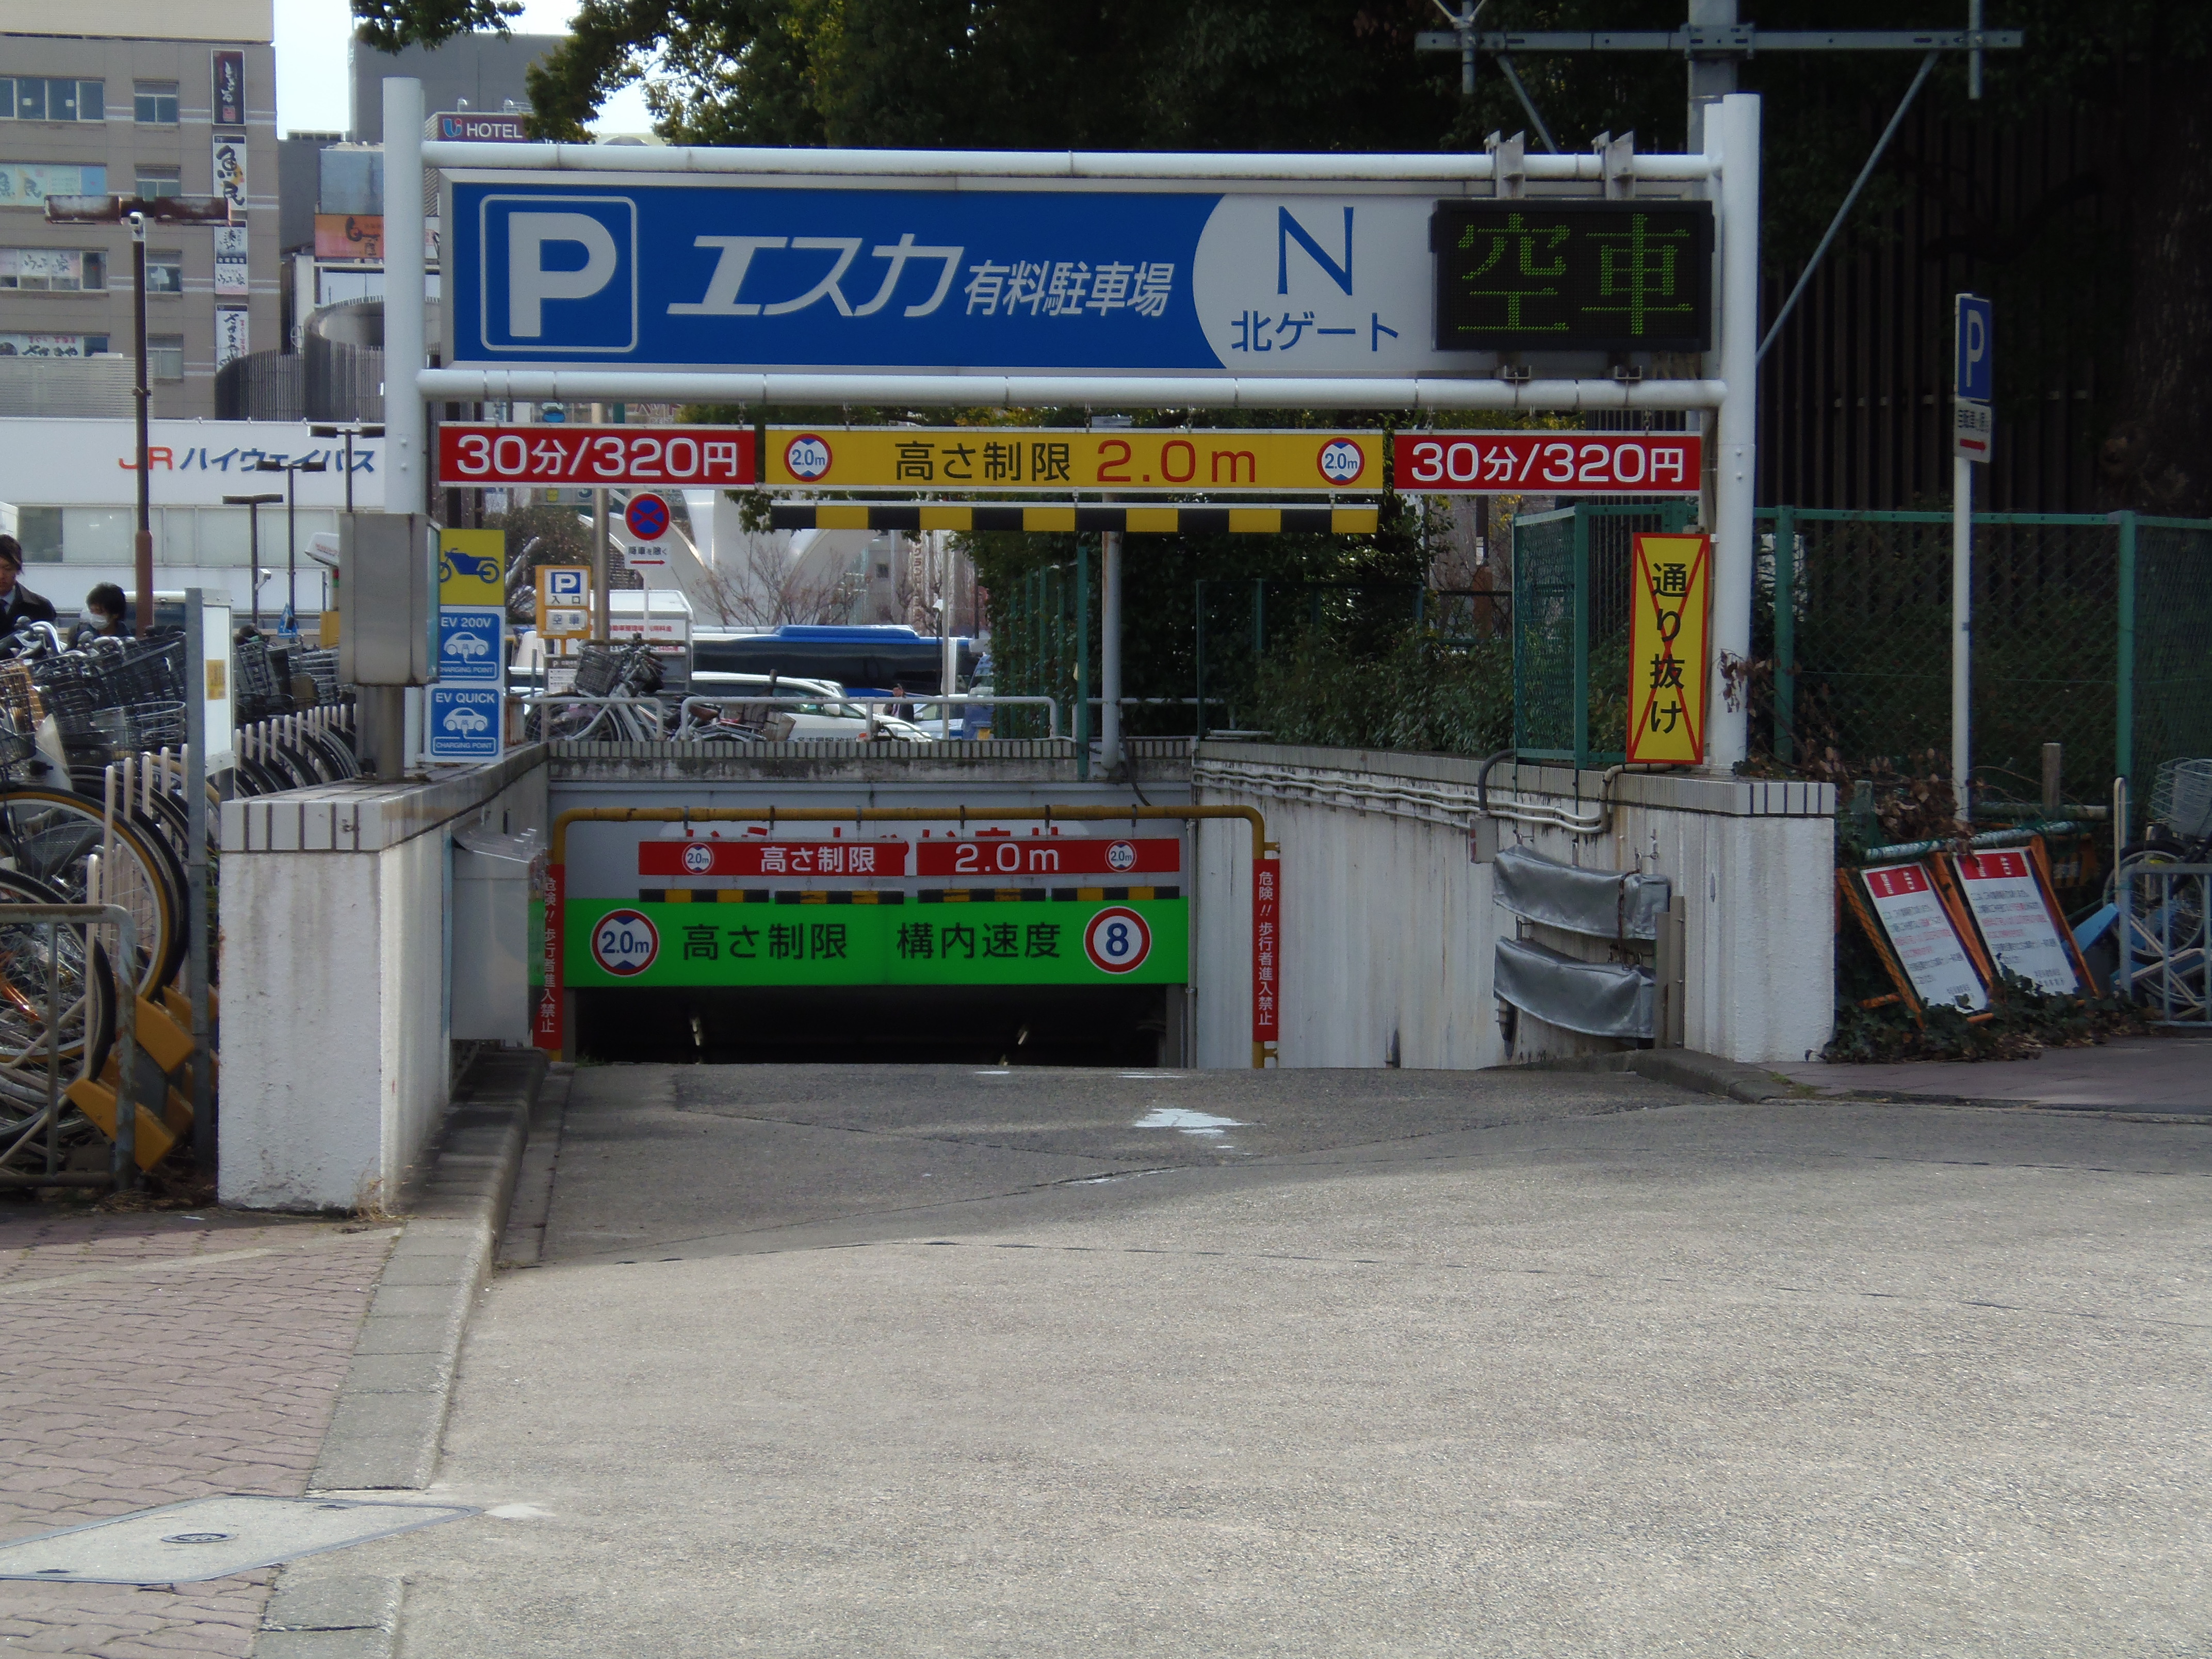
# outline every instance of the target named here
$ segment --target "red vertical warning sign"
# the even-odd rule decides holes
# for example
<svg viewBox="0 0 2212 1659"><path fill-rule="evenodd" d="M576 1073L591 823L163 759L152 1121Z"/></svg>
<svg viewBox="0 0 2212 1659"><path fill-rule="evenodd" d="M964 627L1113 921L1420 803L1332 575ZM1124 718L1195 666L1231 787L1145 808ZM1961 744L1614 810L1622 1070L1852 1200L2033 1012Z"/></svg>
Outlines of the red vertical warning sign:
<svg viewBox="0 0 2212 1659"><path fill-rule="evenodd" d="M542 983L532 1033L533 1045L558 1057L562 1051L564 1037L562 1002L562 981L564 866L548 863L544 876L544 901Z"/></svg>
<svg viewBox="0 0 2212 1659"><path fill-rule="evenodd" d="M1279 942L1279 859L1261 859L1254 860L1253 932L1253 1038L1255 1045L1272 1043L1279 1039L1280 953Z"/></svg>

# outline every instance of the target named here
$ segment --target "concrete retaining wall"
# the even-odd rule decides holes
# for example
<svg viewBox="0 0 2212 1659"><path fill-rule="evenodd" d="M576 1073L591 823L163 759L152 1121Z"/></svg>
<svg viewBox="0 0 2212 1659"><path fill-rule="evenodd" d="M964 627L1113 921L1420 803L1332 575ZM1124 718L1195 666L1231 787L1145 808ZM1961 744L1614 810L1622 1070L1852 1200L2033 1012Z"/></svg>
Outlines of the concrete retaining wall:
<svg viewBox="0 0 2212 1659"><path fill-rule="evenodd" d="M453 1060L447 997L452 835L478 825L511 833L548 826L544 750L532 747L496 764L420 784L343 786L225 805L221 879L223 1067L220 1124L221 1200L228 1206L282 1209L343 1209L397 1197L449 1100Z"/></svg>
<svg viewBox="0 0 2212 1659"><path fill-rule="evenodd" d="M1509 1048L1491 984L1496 938L1516 933L1516 919L1493 906L1490 869L1476 835L1479 761L1220 742L1200 746L1193 763L1195 800L1259 806L1282 848L1282 1066L1477 1067L1538 1057L1609 1051L1623 1046L1520 1018ZM1801 1060L1828 1041L1832 1020L1832 787L1757 782L1671 774L1580 774L1561 768L1501 764L1491 772L1491 797L1500 808L1595 814L1602 792L1613 804L1602 835L1496 821L1495 835L1564 862L1668 875L1687 902L1686 1046L1748 1063ZM1199 1064L1239 1066L1250 1064L1249 842L1243 825L1211 824L1200 835L1194 951ZM1639 959L1607 942L1518 923L1520 934L1586 960Z"/></svg>

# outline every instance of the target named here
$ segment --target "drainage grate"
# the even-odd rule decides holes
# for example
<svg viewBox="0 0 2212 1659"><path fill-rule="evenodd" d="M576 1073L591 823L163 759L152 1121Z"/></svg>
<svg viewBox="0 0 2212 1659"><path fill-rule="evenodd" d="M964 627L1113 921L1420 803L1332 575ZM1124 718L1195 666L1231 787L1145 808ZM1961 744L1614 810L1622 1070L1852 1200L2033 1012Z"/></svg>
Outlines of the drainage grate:
<svg viewBox="0 0 2212 1659"><path fill-rule="evenodd" d="M0 1579L145 1585L204 1582L479 1513L472 1507L234 1494L205 1497L0 1545Z"/></svg>

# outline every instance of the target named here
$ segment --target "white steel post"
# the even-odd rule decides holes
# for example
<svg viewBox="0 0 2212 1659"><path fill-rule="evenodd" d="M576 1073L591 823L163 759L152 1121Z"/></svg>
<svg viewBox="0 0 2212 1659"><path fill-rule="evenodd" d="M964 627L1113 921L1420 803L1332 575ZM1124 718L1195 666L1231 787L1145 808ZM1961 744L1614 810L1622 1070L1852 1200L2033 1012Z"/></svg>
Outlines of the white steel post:
<svg viewBox="0 0 2212 1659"><path fill-rule="evenodd" d="M425 355L425 287L421 264L427 211L422 188L422 94L419 81L389 77L383 82L384 150L386 431L385 511L400 514L423 511L426 501L426 409L415 377L428 365Z"/></svg>
<svg viewBox="0 0 2212 1659"><path fill-rule="evenodd" d="M1714 564L1706 766L1717 772L1730 773L1747 755L1748 710L1740 678L1732 696L1725 665L1743 665L1750 655L1756 556L1754 509L1759 236L1760 102L1758 94L1731 94L1721 100L1706 123L1707 153L1717 156L1721 168L1718 252L1722 273L1717 337L1719 375L1726 388L1719 407L1715 457Z"/></svg>
<svg viewBox="0 0 2212 1659"><path fill-rule="evenodd" d="M1962 456L1954 457L1952 583L1952 773L1957 815L1962 819L1971 817L1969 784L1972 765L1971 698L1972 613L1972 521L1974 463Z"/></svg>
<svg viewBox="0 0 2212 1659"><path fill-rule="evenodd" d="M1101 767L1109 776L1121 760L1121 631L1122 590L1122 533L1110 531L1101 533L1101 623L1099 668Z"/></svg>
<svg viewBox="0 0 2212 1659"><path fill-rule="evenodd" d="M386 441L384 511L388 514L422 513L427 503L427 411L416 377L425 368L425 285L421 260L427 222L422 187L422 94L419 81L387 77L383 83L385 169L385 422ZM421 693L401 686L362 687L362 747L374 760L374 776L392 780L402 776L418 747Z"/></svg>

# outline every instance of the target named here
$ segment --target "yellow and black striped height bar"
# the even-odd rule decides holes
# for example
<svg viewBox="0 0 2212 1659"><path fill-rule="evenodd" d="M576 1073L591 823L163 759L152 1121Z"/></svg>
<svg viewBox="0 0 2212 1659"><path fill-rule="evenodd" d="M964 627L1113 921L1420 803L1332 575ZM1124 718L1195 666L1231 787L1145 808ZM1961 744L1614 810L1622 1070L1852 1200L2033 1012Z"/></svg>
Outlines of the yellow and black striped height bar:
<svg viewBox="0 0 2212 1659"><path fill-rule="evenodd" d="M774 529L1063 532L1113 531L1133 534L1185 532L1368 534L1377 530L1378 509L1375 505L1189 506L1127 506L1083 503L1051 505L828 502L807 503L777 501L770 508Z"/></svg>

